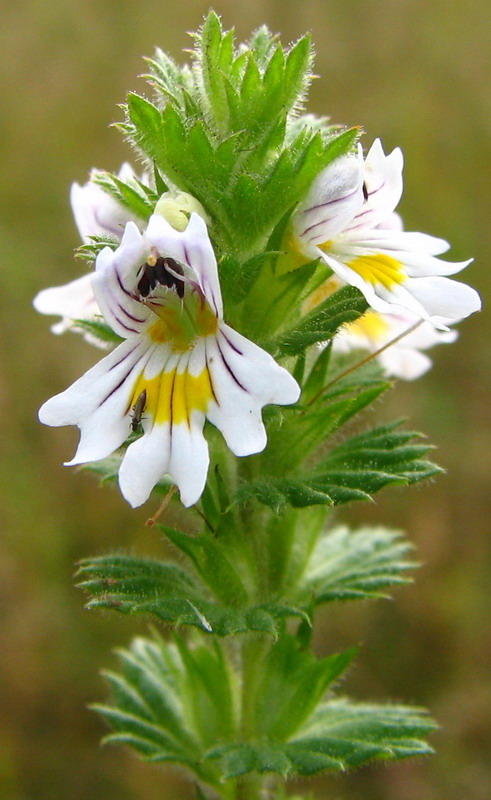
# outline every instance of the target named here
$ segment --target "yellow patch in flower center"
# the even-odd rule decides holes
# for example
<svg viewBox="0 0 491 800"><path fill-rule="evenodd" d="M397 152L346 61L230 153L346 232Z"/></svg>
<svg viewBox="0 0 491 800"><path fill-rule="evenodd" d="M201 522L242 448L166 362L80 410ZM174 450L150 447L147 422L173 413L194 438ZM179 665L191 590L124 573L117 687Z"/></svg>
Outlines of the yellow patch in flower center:
<svg viewBox="0 0 491 800"><path fill-rule="evenodd" d="M185 423L189 428L192 411L196 410L206 413L210 400L214 397L209 373L206 367L199 375L195 376L186 371L180 373L175 369L168 372L163 372L151 379L146 379L143 374L138 379L133 391L130 407L134 406L143 391L147 391L145 406L142 412L142 419L150 415L156 424L168 423L174 425Z"/></svg>
<svg viewBox="0 0 491 800"><path fill-rule="evenodd" d="M389 331L390 327L387 321L378 312L369 309L365 314L355 321L346 325L344 329L356 335L363 336L375 343L379 343Z"/></svg>
<svg viewBox="0 0 491 800"><path fill-rule="evenodd" d="M218 322L217 318L206 301L199 297L197 293L187 294L184 300L169 292L163 304L148 303L158 318L148 330L148 334L155 343L168 343L179 352L184 352L192 348L198 339L216 333Z"/></svg>
<svg viewBox="0 0 491 800"><path fill-rule="evenodd" d="M390 290L393 286L401 284L406 280L407 276L401 263L392 257L385 254L371 254L356 258L346 265L359 274L362 279L375 286L380 284L385 288Z"/></svg>

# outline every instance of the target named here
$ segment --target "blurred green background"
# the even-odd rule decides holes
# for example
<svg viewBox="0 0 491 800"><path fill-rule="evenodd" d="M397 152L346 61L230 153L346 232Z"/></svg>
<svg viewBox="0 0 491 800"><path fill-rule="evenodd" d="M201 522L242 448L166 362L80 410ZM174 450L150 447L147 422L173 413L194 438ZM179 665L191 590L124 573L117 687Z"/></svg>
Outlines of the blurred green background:
<svg viewBox="0 0 491 800"><path fill-rule="evenodd" d="M98 748L102 725L85 705L106 695L97 669L115 665L110 650L146 628L146 621L84 612L82 595L73 588L72 574L77 558L116 549L158 554L161 547L156 534L143 526L149 510L131 511L114 490L101 490L90 476L63 469L78 439L75 430L42 428L36 421L36 408L93 364L98 354L75 336L52 337L48 320L33 313L30 299L40 289L81 275L71 254L78 241L68 202L70 181L84 182L92 165L114 170L131 154L109 123L122 117L116 106L128 89L143 90L141 57L158 45L180 59L209 4L203 0L117 0L51 0L20 0L3 8L0 35L2 90L1 314L0 413L3 456L0 476L0 800L163 800L195 796L179 771L141 764L128 752ZM418 489L386 491L374 505L344 510L339 518L403 526L416 544L423 567L414 586L397 591L394 603L342 606L324 616L316 644L319 654L359 642L362 651L343 688L357 697L428 704L442 728L433 738L437 757L388 767L372 767L346 777L317 779L305 784L327 800L490 800L491 786L490 496L491 436L489 399L491 334L485 314L462 323L459 342L434 351L434 370L415 384L399 385L375 414L382 420L406 415L438 445L436 457L449 473ZM485 295L490 287L491 151L491 16L489 0L460 1L254 0L241 4L217 0L214 7L242 39L264 21L287 42L311 29L316 44L318 81L314 82L309 109L343 123L364 125L366 145L380 135L387 151L400 144L406 156L406 191L401 208L408 229L424 230L452 241L452 259L476 258L464 277Z"/></svg>

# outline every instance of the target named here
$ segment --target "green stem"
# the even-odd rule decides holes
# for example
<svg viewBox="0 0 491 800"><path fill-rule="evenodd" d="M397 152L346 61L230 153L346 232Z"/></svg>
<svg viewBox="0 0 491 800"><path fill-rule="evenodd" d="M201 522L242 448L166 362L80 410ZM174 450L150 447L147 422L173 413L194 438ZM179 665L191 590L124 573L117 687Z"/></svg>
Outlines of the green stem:
<svg viewBox="0 0 491 800"><path fill-rule="evenodd" d="M264 777L256 774L250 774L238 779L235 800L261 800L264 781Z"/></svg>

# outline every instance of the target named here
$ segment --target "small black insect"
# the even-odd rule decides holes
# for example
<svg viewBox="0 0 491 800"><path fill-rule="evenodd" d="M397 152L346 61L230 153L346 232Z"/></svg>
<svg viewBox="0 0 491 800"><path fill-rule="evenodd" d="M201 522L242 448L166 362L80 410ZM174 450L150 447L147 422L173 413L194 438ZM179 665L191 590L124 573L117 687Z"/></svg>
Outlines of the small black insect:
<svg viewBox="0 0 491 800"><path fill-rule="evenodd" d="M145 408L147 396L146 388L140 394L132 408L131 428L133 432L137 432L140 425L141 421L142 414Z"/></svg>
<svg viewBox="0 0 491 800"><path fill-rule="evenodd" d="M368 189L365 182L363 182L362 189L365 202L366 201L368 200L369 194Z"/></svg>

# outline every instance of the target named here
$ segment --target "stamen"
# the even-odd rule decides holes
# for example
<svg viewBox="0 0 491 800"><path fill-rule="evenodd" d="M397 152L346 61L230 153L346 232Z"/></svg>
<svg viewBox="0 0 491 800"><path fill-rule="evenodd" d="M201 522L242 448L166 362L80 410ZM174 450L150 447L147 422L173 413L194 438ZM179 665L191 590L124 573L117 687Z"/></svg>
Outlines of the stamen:
<svg viewBox="0 0 491 800"><path fill-rule="evenodd" d="M160 256L156 257L152 254L148 255L146 263L142 266L143 274L138 283L137 287L141 298L147 298L151 292L159 285L169 289L174 289L181 300L184 296L185 288L185 282L183 269L175 259Z"/></svg>

